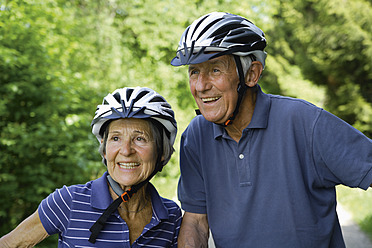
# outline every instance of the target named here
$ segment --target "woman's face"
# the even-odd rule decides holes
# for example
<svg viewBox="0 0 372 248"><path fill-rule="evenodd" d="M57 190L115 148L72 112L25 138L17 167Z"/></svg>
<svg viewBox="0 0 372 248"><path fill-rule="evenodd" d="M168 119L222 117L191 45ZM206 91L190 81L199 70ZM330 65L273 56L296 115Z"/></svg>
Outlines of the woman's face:
<svg viewBox="0 0 372 248"><path fill-rule="evenodd" d="M154 170L156 162L156 151L155 142L150 127L150 123L146 120L134 118L113 120L109 125L109 129L106 146L106 154L104 155L107 161L108 172L115 181L119 183L124 190L128 187L139 183L145 180Z"/></svg>

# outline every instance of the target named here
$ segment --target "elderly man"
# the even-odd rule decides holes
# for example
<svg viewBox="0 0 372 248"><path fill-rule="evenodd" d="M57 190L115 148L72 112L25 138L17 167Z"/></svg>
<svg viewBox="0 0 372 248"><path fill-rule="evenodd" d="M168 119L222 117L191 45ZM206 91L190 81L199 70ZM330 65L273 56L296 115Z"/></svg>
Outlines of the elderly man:
<svg viewBox="0 0 372 248"><path fill-rule="evenodd" d="M345 247L336 211L336 199L335 186L339 184L366 189L372 184L372 141L350 125L333 115L303 100L265 94L257 83L265 66L265 54L266 40L264 34L258 27L243 17L227 13L214 12L201 17L193 22L182 35L176 56L170 63L175 66L189 65L189 80L191 92L202 114L194 118L182 135L180 155L181 174L178 191L179 199L185 212L179 236L178 247L206 247L210 228L217 247L243 247L264 248L281 247L336 248Z"/></svg>

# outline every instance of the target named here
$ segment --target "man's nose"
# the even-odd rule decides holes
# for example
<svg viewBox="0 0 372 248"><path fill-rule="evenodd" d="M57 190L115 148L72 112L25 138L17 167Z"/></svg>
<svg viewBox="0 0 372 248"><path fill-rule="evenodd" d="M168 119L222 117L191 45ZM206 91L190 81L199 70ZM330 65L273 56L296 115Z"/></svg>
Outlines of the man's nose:
<svg viewBox="0 0 372 248"><path fill-rule="evenodd" d="M203 92L208 90L212 88L211 80L210 76L206 73L203 72L199 74L196 84L196 90L199 92Z"/></svg>

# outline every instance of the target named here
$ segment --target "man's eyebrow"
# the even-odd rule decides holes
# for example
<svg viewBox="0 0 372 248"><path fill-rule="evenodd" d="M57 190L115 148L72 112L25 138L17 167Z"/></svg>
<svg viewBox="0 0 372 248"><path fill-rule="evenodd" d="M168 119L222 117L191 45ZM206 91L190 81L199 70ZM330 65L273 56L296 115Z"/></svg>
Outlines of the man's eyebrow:
<svg viewBox="0 0 372 248"><path fill-rule="evenodd" d="M188 71L192 70L196 68L197 67L193 65L189 65L188 70Z"/></svg>

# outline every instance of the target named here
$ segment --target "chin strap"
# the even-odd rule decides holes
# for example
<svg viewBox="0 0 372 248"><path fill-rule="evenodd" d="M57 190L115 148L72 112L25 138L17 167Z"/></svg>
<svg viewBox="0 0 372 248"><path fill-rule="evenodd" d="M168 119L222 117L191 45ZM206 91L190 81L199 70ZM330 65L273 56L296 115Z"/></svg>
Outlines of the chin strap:
<svg viewBox="0 0 372 248"><path fill-rule="evenodd" d="M239 84L237 89L238 95L237 103L235 109L233 113L228 120L225 123L221 124L225 127L232 123L239 111L240 106L244 95L248 87L245 83L245 79L243 70L241 62L240 57L236 55L233 55L237 67L239 79Z"/></svg>

